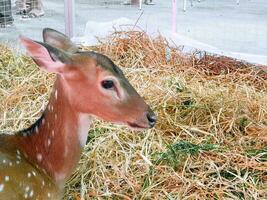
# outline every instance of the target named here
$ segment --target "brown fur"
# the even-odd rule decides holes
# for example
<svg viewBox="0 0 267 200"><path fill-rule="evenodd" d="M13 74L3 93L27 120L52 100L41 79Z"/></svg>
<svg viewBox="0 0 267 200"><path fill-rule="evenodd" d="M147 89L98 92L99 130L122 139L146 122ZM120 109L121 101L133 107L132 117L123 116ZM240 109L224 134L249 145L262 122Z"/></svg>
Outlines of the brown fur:
<svg viewBox="0 0 267 200"><path fill-rule="evenodd" d="M56 31L47 28L44 32L44 43L40 42L36 42L26 38L20 38L28 52L39 66L46 71L57 73L57 78L47 107L42 118L29 128L21 131L14 135L2 135L0 138L0 199L7 199L11 200L20 199L60 199L63 192L62 189L66 181L70 176L74 170L80 158L82 147L85 142L89 124L91 117L97 117L108 121L127 125L133 128L151 128L155 123L155 115L149 107L131 85L125 77L120 69L108 58L102 55L92 52L78 52L78 48L72 43L62 34ZM103 80L113 80L115 86L110 89L103 88L101 84Z"/></svg>

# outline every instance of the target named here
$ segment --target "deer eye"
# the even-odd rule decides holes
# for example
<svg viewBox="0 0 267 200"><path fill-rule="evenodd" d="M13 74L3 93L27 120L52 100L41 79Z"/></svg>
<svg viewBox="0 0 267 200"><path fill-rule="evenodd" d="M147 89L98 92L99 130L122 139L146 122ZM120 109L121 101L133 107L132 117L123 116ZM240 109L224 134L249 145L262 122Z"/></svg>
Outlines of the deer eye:
<svg viewBox="0 0 267 200"><path fill-rule="evenodd" d="M102 87L106 89L112 89L114 86L114 82L111 80L105 80L101 82Z"/></svg>

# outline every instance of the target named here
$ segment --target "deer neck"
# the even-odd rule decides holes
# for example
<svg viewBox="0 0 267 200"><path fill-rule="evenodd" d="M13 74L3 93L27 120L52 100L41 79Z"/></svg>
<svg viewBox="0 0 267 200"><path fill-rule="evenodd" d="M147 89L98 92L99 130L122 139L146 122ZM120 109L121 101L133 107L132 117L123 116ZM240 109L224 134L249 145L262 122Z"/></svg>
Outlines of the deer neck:
<svg viewBox="0 0 267 200"><path fill-rule="evenodd" d="M41 118L33 125L29 128L21 132L17 135L20 149L25 155L25 157L50 176L56 183L63 184L71 174L75 168L80 158L82 147L86 144L87 135L91 121L90 115L80 113L74 110L68 100L63 88L64 84L61 78L57 77L51 97L47 107Z"/></svg>

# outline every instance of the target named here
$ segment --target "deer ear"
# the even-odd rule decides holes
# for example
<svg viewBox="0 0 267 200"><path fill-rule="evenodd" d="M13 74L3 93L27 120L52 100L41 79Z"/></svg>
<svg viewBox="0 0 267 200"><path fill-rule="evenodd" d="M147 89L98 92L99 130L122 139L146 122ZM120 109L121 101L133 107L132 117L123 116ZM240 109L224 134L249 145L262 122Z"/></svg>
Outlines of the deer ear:
<svg viewBox="0 0 267 200"><path fill-rule="evenodd" d="M25 37L20 36L20 40L23 45L26 49L29 54L40 68L50 72L59 73L63 73L64 71L67 67L66 65L71 64L71 58L69 54L61 50L51 46L48 44L35 41L32 40Z"/></svg>
<svg viewBox="0 0 267 200"><path fill-rule="evenodd" d="M43 28L43 39L45 43L50 44L50 45L63 50L67 52L74 53L75 53L78 51L78 47L65 35L64 34L57 31L49 28L45 28L44 30Z"/></svg>

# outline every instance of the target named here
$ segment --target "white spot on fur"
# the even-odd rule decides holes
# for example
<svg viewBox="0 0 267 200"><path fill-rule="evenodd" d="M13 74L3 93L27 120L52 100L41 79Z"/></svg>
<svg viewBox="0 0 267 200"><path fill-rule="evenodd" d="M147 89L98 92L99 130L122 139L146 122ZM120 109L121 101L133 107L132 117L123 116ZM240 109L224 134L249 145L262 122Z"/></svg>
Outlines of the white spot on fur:
<svg viewBox="0 0 267 200"><path fill-rule="evenodd" d="M27 193L30 189L30 187L28 186L26 186L25 190Z"/></svg>
<svg viewBox="0 0 267 200"><path fill-rule="evenodd" d="M5 176L4 179L7 183L8 182L10 178L8 177L10 176Z"/></svg>
<svg viewBox="0 0 267 200"><path fill-rule="evenodd" d="M34 190L31 190L29 196L32 197L33 197L34 192L32 191Z"/></svg>
<svg viewBox="0 0 267 200"><path fill-rule="evenodd" d="M50 137L47 141L48 148L51 144L51 141Z"/></svg>
<svg viewBox="0 0 267 200"><path fill-rule="evenodd" d="M20 156L20 151L19 150L16 151L18 156L19 154Z"/></svg>
<svg viewBox="0 0 267 200"><path fill-rule="evenodd" d="M64 151L64 155L63 153L64 158L68 157L69 153L68 148L65 148Z"/></svg>
<svg viewBox="0 0 267 200"><path fill-rule="evenodd" d="M32 171L33 176L36 176L36 172L34 171Z"/></svg>
<svg viewBox="0 0 267 200"><path fill-rule="evenodd" d="M46 124L45 123L45 119L42 119L42 125Z"/></svg>
<svg viewBox="0 0 267 200"><path fill-rule="evenodd" d="M36 125L35 130L35 131L38 135L39 132L39 129Z"/></svg>
<svg viewBox="0 0 267 200"><path fill-rule="evenodd" d="M30 172L27 174L28 179L29 178L32 176Z"/></svg>
<svg viewBox="0 0 267 200"><path fill-rule="evenodd" d="M55 131L53 129L51 135L52 133L52 137L54 137Z"/></svg>
<svg viewBox="0 0 267 200"><path fill-rule="evenodd" d="M14 164L11 162L9 162L9 166L12 166Z"/></svg>
<svg viewBox="0 0 267 200"><path fill-rule="evenodd" d="M24 198L27 199L28 197L28 192L30 189L30 187L28 186L26 186L25 191Z"/></svg>
<svg viewBox="0 0 267 200"><path fill-rule="evenodd" d="M43 158L41 154L39 152L37 155L37 159L39 162L42 161Z"/></svg>
<svg viewBox="0 0 267 200"><path fill-rule="evenodd" d="M4 184L0 184L0 191L1 193L4 189Z"/></svg>
<svg viewBox="0 0 267 200"><path fill-rule="evenodd" d="M6 160L4 158L2 162L5 164L6 162Z"/></svg>
<svg viewBox="0 0 267 200"><path fill-rule="evenodd" d="M79 138L80 144L82 147L85 146L87 139L88 135L89 127L92 121L92 117L91 119L90 115L81 113L79 116L78 132L78 136Z"/></svg>
<svg viewBox="0 0 267 200"><path fill-rule="evenodd" d="M19 160L21 160L21 156L19 155L18 155L15 157Z"/></svg>
<svg viewBox="0 0 267 200"><path fill-rule="evenodd" d="M51 193L49 192L48 191L47 195L50 199L51 196Z"/></svg>
<svg viewBox="0 0 267 200"><path fill-rule="evenodd" d="M55 99L59 98L58 97L58 93L56 89L55 91Z"/></svg>

